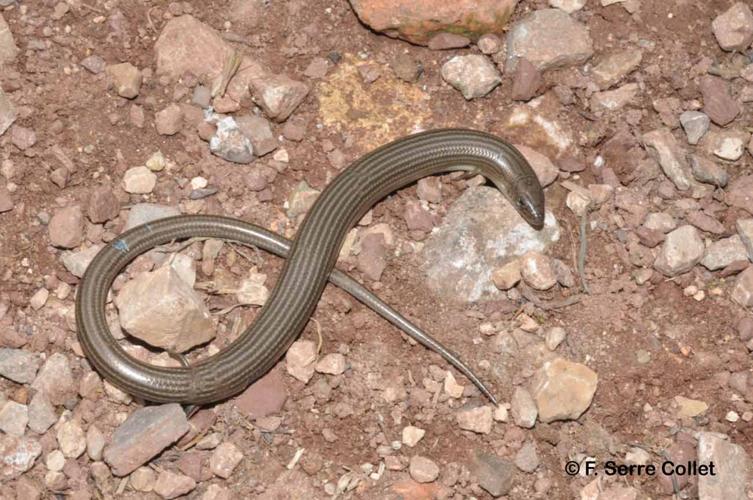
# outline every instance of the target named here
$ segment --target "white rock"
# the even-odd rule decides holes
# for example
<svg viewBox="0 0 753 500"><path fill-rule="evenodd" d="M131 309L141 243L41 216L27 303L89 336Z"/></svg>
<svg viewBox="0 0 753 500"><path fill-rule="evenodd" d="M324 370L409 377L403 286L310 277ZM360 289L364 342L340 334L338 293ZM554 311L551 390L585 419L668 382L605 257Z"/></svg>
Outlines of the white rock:
<svg viewBox="0 0 753 500"><path fill-rule="evenodd" d="M402 435L402 443L412 448L424 437L426 431L417 427L411 426L407 426L403 428Z"/></svg>
<svg viewBox="0 0 753 500"><path fill-rule="evenodd" d="M456 414L456 420L461 429L467 430L482 434L488 434L491 430L493 418L493 412L491 406L480 406L473 408L467 408L459 410Z"/></svg>
<svg viewBox="0 0 753 500"><path fill-rule="evenodd" d="M654 267L659 271L668 276L675 276L688 271L703 258L705 250L703 242L698 231L694 226L688 225L684 225L669 233L664 242L654 263Z"/></svg>
<svg viewBox="0 0 753 500"><path fill-rule="evenodd" d="M306 383L310 380L314 373L315 369L315 364L317 353L316 346L313 341L305 340L298 340L291 345L286 354L286 368L289 374L300 381Z"/></svg>
<svg viewBox="0 0 753 500"><path fill-rule="evenodd" d="M124 175L123 182L123 187L126 192L134 194L147 194L152 192L156 184L157 176L145 166L139 166L128 169Z"/></svg>
<svg viewBox="0 0 753 500"><path fill-rule="evenodd" d="M0 431L10 435L19 437L23 436L29 420L28 415L28 410L27 406L18 403L14 401L7 401L0 409Z"/></svg>
<svg viewBox="0 0 753 500"><path fill-rule="evenodd" d="M61 452L68 458L78 458L86 449L86 438L83 430L78 422L74 420L70 420L62 423L58 428L57 433L57 439Z"/></svg>
<svg viewBox="0 0 753 500"><path fill-rule="evenodd" d="M447 370L443 386L446 394L453 398L460 398L463 394L464 390L464 386L458 384L452 372L448 371Z"/></svg>
<svg viewBox="0 0 753 500"><path fill-rule="evenodd" d="M578 418L587 410L590 405L597 387L598 377L594 371L582 364L570 362L561 358L551 361L547 361L537 373L532 384L533 388L532 393L537 405L539 418L542 422L546 423L558 420L574 420Z"/></svg>
<svg viewBox="0 0 753 500"><path fill-rule="evenodd" d="M324 356L316 363L315 370L319 373L338 375L342 374L347 369L347 363L344 355L340 353L331 353Z"/></svg>
<svg viewBox="0 0 753 500"><path fill-rule="evenodd" d="M495 87L501 83L501 76L492 62L485 56L476 54L453 57L442 66L441 75L445 81L460 91L466 100L482 97L491 92Z"/></svg>

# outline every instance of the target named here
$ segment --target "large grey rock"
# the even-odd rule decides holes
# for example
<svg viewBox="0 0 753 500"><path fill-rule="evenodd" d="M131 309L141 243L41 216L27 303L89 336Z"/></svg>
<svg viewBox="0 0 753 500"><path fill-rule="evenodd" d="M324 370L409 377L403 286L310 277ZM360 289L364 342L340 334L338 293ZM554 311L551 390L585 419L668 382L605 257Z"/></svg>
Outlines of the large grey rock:
<svg viewBox="0 0 753 500"><path fill-rule="evenodd" d="M507 52L506 71L511 72L515 68L518 58L524 58L531 62L540 70L569 66L587 61L593 55L593 42L586 26L574 20L564 11L557 9L541 9L530 13L516 24L510 31L507 38Z"/></svg>
<svg viewBox="0 0 753 500"><path fill-rule="evenodd" d="M654 266L659 271L668 276L675 276L688 271L703 258L705 250L704 244L697 229L690 225L683 225L668 234L655 261Z"/></svg>
<svg viewBox="0 0 753 500"><path fill-rule="evenodd" d="M172 265L165 265L152 272L141 273L125 284L116 298L115 303L119 311L120 324L128 333L153 346L176 352L183 352L193 347L207 342L215 336L214 326L209 311L195 291L184 281Z"/></svg>
<svg viewBox="0 0 753 500"><path fill-rule="evenodd" d="M111 442L104 450L104 460L111 468L114 475L123 476L132 472L175 442L189 430L189 425L185 413L179 404L172 403L163 405L140 408L130 415L122 425L114 432Z"/></svg>
<svg viewBox="0 0 753 500"><path fill-rule="evenodd" d="M36 354L20 349L0 348L0 376L1 376L20 384L24 384L33 382L38 369L42 362L41 358Z"/></svg>
<svg viewBox="0 0 753 500"><path fill-rule="evenodd" d="M698 442L698 460L700 464L714 464L716 475L698 475L698 494L700 500L746 500L748 497L745 492L751 472L751 465L750 460L743 448L726 440L723 435L710 432L700 432Z"/></svg>
<svg viewBox="0 0 753 500"><path fill-rule="evenodd" d="M483 186L469 189L453 204L443 222L428 239L422 253L422 259L425 263L427 286L437 294L451 300L470 302L498 297L499 293L492 280L493 271L512 257L520 256L532 250L542 252L552 243L559 239L560 231L556 220L552 214L547 212L544 229L538 232L528 225L498 190Z"/></svg>

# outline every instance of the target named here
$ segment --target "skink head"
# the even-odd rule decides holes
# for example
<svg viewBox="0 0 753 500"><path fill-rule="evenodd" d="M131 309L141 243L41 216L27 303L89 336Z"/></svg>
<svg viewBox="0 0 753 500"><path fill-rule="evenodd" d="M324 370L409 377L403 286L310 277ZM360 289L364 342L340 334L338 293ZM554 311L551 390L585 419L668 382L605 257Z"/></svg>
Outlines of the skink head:
<svg viewBox="0 0 753 500"><path fill-rule="evenodd" d="M525 220L535 229L540 230L544 227L545 209L544 193L540 183L534 175L521 177L515 180L509 195L510 201L521 216Z"/></svg>

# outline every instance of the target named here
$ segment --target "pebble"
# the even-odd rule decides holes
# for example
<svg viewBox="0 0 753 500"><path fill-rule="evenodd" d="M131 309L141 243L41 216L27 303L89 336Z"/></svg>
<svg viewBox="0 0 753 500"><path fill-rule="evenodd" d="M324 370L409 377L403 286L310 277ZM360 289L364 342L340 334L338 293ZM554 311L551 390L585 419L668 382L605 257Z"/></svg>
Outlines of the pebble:
<svg viewBox="0 0 753 500"><path fill-rule="evenodd" d="M2 136L14 122L17 115L15 107L12 102L4 92L0 88L0 136Z"/></svg>
<svg viewBox="0 0 753 500"><path fill-rule="evenodd" d="M547 330L545 339L545 343L547 347L550 351L556 350L559 345L565 340L566 336L566 332L564 328L560 327L552 327Z"/></svg>
<svg viewBox="0 0 753 500"><path fill-rule="evenodd" d="M210 139L210 151L217 156L233 163L246 164L251 163L254 159L254 152L252 144L248 138L241 130L233 117L225 117L217 122L217 127L215 132Z"/></svg>
<svg viewBox="0 0 753 500"><path fill-rule="evenodd" d="M533 473L539 467L539 459L537 453L536 446L533 441L526 441L516 454L514 461L515 465L522 471L528 473Z"/></svg>
<svg viewBox="0 0 753 500"><path fill-rule="evenodd" d="M585 6L586 0L549 0L549 6L565 11L569 14L581 10Z"/></svg>
<svg viewBox="0 0 753 500"><path fill-rule="evenodd" d="M542 187L546 187L553 183L558 176L559 172L557 168L547 156L533 149L521 144L515 144L516 149L522 154L532 167Z"/></svg>
<svg viewBox="0 0 753 500"><path fill-rule="evenodd" d="M483 406L460 409L456 413L456 421L461 429L475 432L481 434L490 434L493 421L493 411L491 406Z"/></svg>
<svg viewBox="0 0 753 500"><path fill-rule="evenodd" d="M183 120L183 112L180 106L174 103L173 103L155 114L155 126L158 134L168 136L174 135L180 131Z"/></svg>
<svg viewBox="0 0 753 500"><path fill-rule="evenodd" d="M753 307L753 266L749 266L746 270L739 274L737 278L731 294L731 299L735 302L743 307Z"/></svg>
<svg viewBox="0 0 753 500"><path fill-rule="evenodd" d="M642 51L634 49L629 49L613 53L601 59L599 63L592 69L592 75L596 84L602 89L606 89L612 87L636 69L638 68L642 60Z"/></svg>
<svg viewBox="0 0 753 500"><path fill-rule="evenodd" d="M508 290L516 286L521 279L521 263L520 259L515 259L492 271L492 280L495 286L501 290Z"/></svg>
<svg viewBox="0 0 753 500"><path fill-rule="evenodd" d="M63 454L68 458L77 458L82 455L86 448L86 439L85 434L79 423L76 420L72 419L62 423L58 428L56 436L59 447Z"/></svg>
<svg viewBox="0 0 753 500"><path fill-rule="evenodd" d="M449 396L456 399L460 398L463 394L465 388L457 382L451 371L447 371L444 379L443 386L444 392Z"/></svg>
<svg viewBox="0 0 753 500"><path fill-rule="evenodd" d="M750 459L743 448L726 440L726 436L710 432L700 432L698 438L698 453L697 458L700 463L715 463L717 471L715 475L698 475L698 493L700 499L744 499L746 495L746 487L749 483L750 473Z"/></svg>
<svg viewBox="0 0 753 500"><path fill-rule="evenodd" d="M148 203L140 203L132 206L129 211L124 231L140 225L155 221L163 218L180 215L180 211L177 207Z"/></svg>
<svg viewBox="0 0 753 500"><path fill-rule="evenodd" d="M156 185L157 176L145 166L137 166L127 170L124 175L122 184L125 191L134 194L150 194Z"/></svg>
<svg viewBox="0 0 753 500"><path fill-rule="evenodd" d="M209 461L212 472L219 477L226 479L229 478L232 473L244 457L243 453L240 451L236 445L230 442L224 442L217 447L212 454Z"/></svg>
<svg viewBox="0 0 753 500"><path fill-rule="evenodd" d="M37 140L36 134L33 130L16 124L11 127L10 132L11 142L19 149L23 151L28 150L36 144Z"/></svg>
<svg viewBox="0 0 753 500"><path fill-rule="evenodd" d="M11 63L15 60L19 50L15 43L12 32L9 27L1 12L0 15L0 66Z"/></svg>
<svg viewBox="0 0 753 500"><path fill-rule="evenodd" d="M703 401L684 397L679 395L674 397L674 400L677 406L676 416L679 418L691 418L704 414L708 409L708 404Z"/></svg>
<svg viewBox="0 0 753 500"><path fill-rule="evenodd" d="M314 374L317 354L316 346L313 341L305 340L298 340L291 345L286 354L286 368L288 373L295 378L305 384L311 379Z"/></svg>
<svg viewBox="0 0 753 500"><path fill-rule="evenodd" d="M532 393L538 409L538 419L545 423L560 420L576 420L587 410L590 405L597 387L598 377L595 372L583 364L571 362L560 358L551 361L547 361L537 372L532 383Z"/></svg>
<svg viewBox="0 0 753 500"><path fill-rule="evenodd" d="M719 235L725 232L724 226L719 221L703 212L699 210L693 210L685 214L685 221L703 231Z"/></svg>
<svg viewBox="0 0 753 500"><path fill-rule="evenodd" d="M541 71L584 63L593 55L593 42L585 25L573 19L564 11L557 9L540 9L530 13L512 27L507 36L507 50L506 71L513 72L519 58L524 58L530 61Z"/></svg>
<svg viewBox="0 0 753 500"><path fill-rule="evenodd" d="M545 228L537 232L526 223L498 190L481 186L467 189L451 206L441 225L431 233L423 249L421 258L426 262L426 274L427 286L438 295L453 301L472 302L500 294L491 279L493 271L504 262L530 251L544 251L550 244L559 239L560 232L555 218L549 213L545 219Z"/></svg>
<svg viewBox="0 0 753 500"><path fill-rule="evenodd" d="M660 250L654 263L655 268L667 276L676 276L684 273L690 270L703 258L705 250L704 244L697 229L690 225L683 225L667 234L665 241Z"/></svg>
<svg viewBox="0 0 753 500"><path fill-rule="evenodd" d="M412 426L405 426L402 431L402 443L411 448L417 445L420 440L425 436L426 431L420 428Z"/></svg>
<svg viewBox="0 0 753 500"><path fill-rule="evenodd" d="M442 65L441 76L445 81L460 91L466 100L483 97L488 94L501 83L501 76L492 62L483 55L474 54L470 55L455 56Z"/></svg>
<svg viewBox="0 0 753 500"><path fill-rule="evenodd" d="M492 55L497 53L501 50L502 46L502 41L496 34L492 33L486 33L480 37L476 43L480 51L484 54L488 55Z"/></svg>
<svg viewBox="0 0 753 500"><path fill-rule="evenodd" d="M129 479L129 484L134 490L147 493L153 491L156 480L156 474L153 469L146 467L140 467L130 474Z"/></svg>
<svg viewBox="0 0 753 500"><path fill-rule="evenodd" d="M39 434L43 434L54 424L59 420L54 407L45 394L40 391L33 396L28 406L28 428Z"/></svg>
<svg viewBox="0 0 753 500"><path fill-rule="evenodd" d="M469 45L471 41L468 37L459 34L447 32L441 32L431 37L428 43L428 48L432 50L443 50L463 48Z"/></svg>
<svg viewBox="0 0 753 500"><path fill-rule="evenodd" d="M733 236L715 241L708 246L704 257L700 262L703 266L712 271L722 269L726 267L734 262L748 259L748 255L747 250L740 236L734 234Z"/></svg>
<svg viewBox="0 0 753 500"><path fill-rule="evenodd" d="M309 89L304 83L293 80L285 75L266 75L260 78L253 78L251 81L252 90L257 102L267 115L276 122L284 122L295 110L303 101L308 94Z"/></svg>
<svg viewBox="0 0 753 500"><path fill-rule="evenodd" d="M142 86L143 75L141 71L130 63L119 64L107 66L106 71L109 78L118 95L128 99L133 99L139 95L141 84Z"/></svg>
<svg viewBox="0 0 753 500"><path fill-rule="evenodd" d="M417 194L420 199L432 203L440 203L442 200L442 185L440 179L435 176L433 177L426 177L419 180L417 184Z"/></svg>
<svg viewBox="0 0 753 500"><path fill-rule="evenodd" d="M416 60L408 54L404 53L400 53L390 61L390 67L399 79L409 83L416 83L423 72L423 66Z"/></svg>
<svg viewBox="0 0 753 500"><path fill-rule="evenodd" d="M49 292L46 288L41 288L33 294L29 301L30 306L34 311L41 309L46 303L49 296Z"/></svg>
<svg viewBox="0 0 753 500"><path fill-rule="evenodd" d="M167 470L163 470L159 475L154 486L153 491L161 497L165 499L173 499L187 494L195 489L196 485L196 481L192 478L182 474L177 474Z"/></svg>
<svg viewBox="0 0 753 500"><path fill-rule="evenodd" d="M97 55L91 55L86 57L80 61L80 65L85 69L91 73L96 75L101 73L106 70L106 63L103 58Z"/></svg>
<svg viewBox="0 0 753 500"><path fill-rule="evenodd" d="M411 477L416 481L420 483L429 483L435 481L439 475L439 468L435 462L423 456L416 455L410 458L409 471Z"/></svg>
<svg viewBox="0 0 753 500"><path fill-rule="evenodd" d="M8 401L0 407L0 431L10 435L19 437L23 436L29 420L28 415L28 410L27 406L13 401Z"/></svg>
<svg viewBox="0 0 753 500"><path fill-rule="evenodd" d="M691 188L694 182L691 171L686 159L686 154L679 145L672 134L668 129L657 129L643 135L643 142L648 151L659 163L664 173L674 184L678 190L685 191Z"/></svg>
<svg viewBox="0 0 753 500"><path fill-rule="evenodd" d="M707 132L710 125L710 118L702 111L684 111L679 117L681 125L686 134L688 143L695 146Z"/></svg>
<svg viewBox="0 0 753 500"><path fill-rule="evenodd" d="M516 387L511 400L511 414L516 425L520 427L529 429L534 427L538 414L538 409L531 393L527 390L520 387Z"/></svg>
<svg viewBox="0 0 753 500"><path fill-rule="evenodd" d="M748 257L753 263L753 218L741 218L736 220L736 228L741 240L745 247L747 252Z"/></svg>
<svg viewBox="0 0 753 500"><path fill-rule="evenodd" d="M750 7L743 2L737 2L724 12L716 17L712 23L712 29L717 41L722 49L728 51L744 51L750 46L753 41L753 12Z"/></svg>
<svg viewBox="0 0 753 500"><path fill-rule="evenodd" d="M362 235L360 240L360 251L357 258L357 269L367 277L374 281L378 281L387 265L386 257L387 251L385 239L383 234L372 233Z"/></svg>
<svg viewBox="0 0 753 500"><path fill-rule="evenodd" d="M273 151L278 147L278 143L272 131L269 121L261 116L251 115L245 115L235 118L238 127L244 136L248 138L252 145L252 149L257 156L261 157Z"/></svg>
<svg viewBox="0 0 753 500"><path fill-rule="evenodd" d="M91 424L86 432L86 448L87 454L92 461L98 461L102 460L103 452L106 442L104 435L95 424Z"/></svg>
<svg viewBox="0 0 753 500"><path fill-rule="evenodd" d="M76 205L57 210L51 219L48 225L48 231L51 245L62 248L73 248L81 244L83 240L84 222L83 214L80 206Z"/></svg>
<svg viewBox="0 0 753 500"><path fill-rule="evenodd" d="M8 379L19 384L28 384L34 381L36 375L39 368L43 361L38 354L32 353L22 349L0 348L0 376Z"/></svg>
<svg viewBox="0 0 753 500"><path fill-rule="evenodd" d="M114 432L110 443L104 449L104 460L110 467L115 476L124 476L129 474L158 454L177 440L190 429L188 424L185 413L178 403L166 404L139 408L130 415Z"/></svg>
<svg viewBox="0 0 753 500"><path fill-rule="evenodd" d="M120 325L131 335L153 346L181 353L211 340L216 334L211 314L201 298L188 283L184 281L173 266L163 265L154 271L140 273L123 285L114 302L118 309Z"/></svg>
<svg viewBox="0 0 753 500"><path fill-rule="evenodd" d="M120 203L113 190L107 186L99 186L91 191L87 208L87 215L90 221L96 224L103 223L116 218L119 214L120 210Z"/></svg>
<svg viewBox="0 0 753 500"><path fill-rule="evenodd" d="M533 288L537 290L547 290L554 286L557 282L556 272L551 258L539 252L532 251L525 254L520 260L520 270L522 279Z"/></svg>
<svg viewBox="0 0 753 500"><path fill-rule="evenodd" d="M297 184L288 197L286 211L288 218L293 219L306 213L318 197L320 192L310 187L305 181L302 181L298 184Z"/></svg>
<svg viewBox="0 0 753 500"><path fill-rule="evenodd" d="M543 82L542 76L538 69L531 62L522 57L517 63L513 79L513 85L511 93L511 99L519 101L528 101L536 96Z"/></svg>
<svg viewBox="0 0 753 500"><path fill-rule="evenodd" d="M725 187L729 179L729 175L725 169L709 159L691 153L688 158L693 176L697 181L720 187Z"/></svg>
<svg viewBox="0 0 753 500"><path fill-rule="evenodd" d="M730 95L727 83L720 78L714 76L706 75L701 78L699 86L703 99L703 110L716 125L725 126L734 120L740 112L739 104Z"/></svg>
<svg viewBox="0 0 753 500"><path fill-rule="evenodd" d="M64 454L59 450L53 450L46 456L45 462L47 469L54 472L59 472L63 470L66 460Z"/></svg>
<svg viewBox="0 0 753 500"><path fill-rule="evenodd" d="M36 378L32 384L32 388L45 394L51 403L56 404L64 404L70 397L76 393L76 387L68 358L63 354L59 353L55 353L48 358L38 373Z"/></svg>
<svg viewBox="0 0 753 500"><path fill-rule="evenodd" d="M474 476L480 487L496 498L507 494L512 490L514 483L516 467L513 463L496 455L482 453L477 455L475 461Z"/></svg>
<svg viewBox="0 0 753 500"><path fill-rule="evenodd" d="M329 67L329 63L327 59L320 57L314 57L304 71L304 75L310 78L317 79L323 78L325 77Z"/></svg>
<svg viewBox="0 0 753 500"><path fill-rule="evenodd" d="M0 434L0 477L5 481L14 479L31 468L42 452L42 446L37 440L25 437L18 437L5 434Z"/></svg>
<svg viewBox="0 0 753 500"><path fill-rule="evenodd" d="M716 133L711 137L711 147L713 154L722 159L730 161L735 161L741 158L744 153L746 145L749 139L749 134L738 130L729 130Z"/></svg>
<svg viewBox="0 0 753 500"><path fill-rule="evenodd" d="M728 205L746 210L748 213L753 214L753 175L743 175L738 177L728 186L727 191L726 202Z"/></svg>
<svg viewBox="0 0 753 500"><path fill-rule="evenodd" d="M315 365L315 371L319 373L334 375L338 375L343 374L347 367L347 363L344 355L340 353L331 353L322 357Z"/></svg>

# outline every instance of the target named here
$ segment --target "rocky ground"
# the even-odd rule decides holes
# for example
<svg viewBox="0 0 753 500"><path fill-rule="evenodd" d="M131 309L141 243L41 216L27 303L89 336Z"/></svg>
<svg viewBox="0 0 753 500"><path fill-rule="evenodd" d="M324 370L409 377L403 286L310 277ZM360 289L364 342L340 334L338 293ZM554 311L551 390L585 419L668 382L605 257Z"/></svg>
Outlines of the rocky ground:
<svg viewBox="0 0 753 500"><path fill-rule="evenodd" d="M0 302L0 498L393 498L753 499L750 455L753 451L753 138L753 14L749 3L627 0L314 1L213 0L208 2L28 1L0 0ZM77 340L74 313L75 289L93 255L129 227L175 213L235 216L291 237L320 191L349 163L380 144L416 131L449 126L471 127L496 134L519 146L546 187L548 218L543 232L533 232L483 179L450 175L425 179L381 201L347 237L338 265L461 356L502 401L494 407L471 382L345 293L328 286L310 323L279 365L240 396L186 416L179 405L148 405L116 389L91 369ZM112 333L133 357L164 366L177 363L165 350L183 352L192 362L225 347L251 323L281 270L281 259L229 242L187 240L139 256L116 281L108 308ZM715 476L648 474L609 476L603 467L609 459L623 465L715 463ZM598 475L584 473L595 462Z"/></svg>

